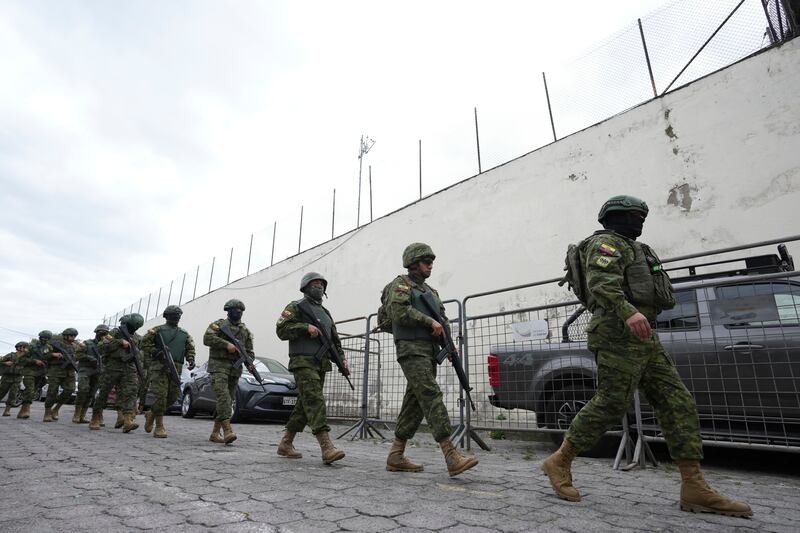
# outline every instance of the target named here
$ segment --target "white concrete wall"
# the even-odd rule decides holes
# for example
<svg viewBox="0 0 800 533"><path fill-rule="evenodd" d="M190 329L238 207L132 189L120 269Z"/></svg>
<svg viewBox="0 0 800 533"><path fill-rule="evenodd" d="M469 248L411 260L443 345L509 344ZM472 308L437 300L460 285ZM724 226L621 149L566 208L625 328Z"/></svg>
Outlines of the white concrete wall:
<svg viewBox="0 0 800 533"><path fill-rule="evenodd" d="M286 302L300 297L297 286L304 271L322 271L330 281L327 305L338 320L375 312L382 287L401 270L401 253L406 244L417 240L431 244L438 256L430 282L446 298L462 298L468 294L558 276L562 270L565 247L597 229L596 214L602 202L612 195L625 193L645 198L651 209L642 238L665 257L800 233L800 39L796 39L629 111L465 181L338 238L185 304L182 324L196 338L201 362L208 356L201 339L207 324L223 315L223 302L236 296L248 305L243 319L254 332L257 354L286 360L286 346L276 338L273 327ZM551 289L542 293L509 294L480 300L470 313L520 307L565 297L563 291Z"/></svg>

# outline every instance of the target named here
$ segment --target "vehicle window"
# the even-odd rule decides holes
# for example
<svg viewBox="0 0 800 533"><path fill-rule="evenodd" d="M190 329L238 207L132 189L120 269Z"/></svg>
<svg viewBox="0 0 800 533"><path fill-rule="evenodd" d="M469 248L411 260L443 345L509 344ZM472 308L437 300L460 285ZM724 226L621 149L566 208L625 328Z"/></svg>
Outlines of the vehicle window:
<svg viewBox="0 0 800 533"><path fill-rule="evenodd" d="M258 361L262 363L266 367L269 372L278 373L283 373L287 374L291 372L283 365L277 361L267 358L257 358Z"/></svg>
<svg viewBox="0 0 800 533"><path fill-rule="evenodd" d="M721 315L731 315L730 308L738 308L741 320L734 318L726 320L724 316L720 319L715 318L715 323L723 323L727 328L746 327L793 326L800 324L800 285L782 282L766 282L719 287L716 290L717 300L712 307L712 314ZM732 301L734 305L727 303Z"/></svg>
<svg viewBox="0 0 800 533"><path fill-rule="evenodd" d="M699 315L695 289L679 291L674 294L676 305L671 309L662 311L657 317L657 329L662 330L680 330L699 329Z"/></svg>

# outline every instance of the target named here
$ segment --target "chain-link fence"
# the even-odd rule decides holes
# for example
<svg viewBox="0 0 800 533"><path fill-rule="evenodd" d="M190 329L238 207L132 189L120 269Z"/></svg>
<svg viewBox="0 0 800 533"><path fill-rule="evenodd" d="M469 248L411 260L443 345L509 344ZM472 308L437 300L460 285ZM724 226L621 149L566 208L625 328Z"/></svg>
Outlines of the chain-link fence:
<svg viewBox="0 0 800 533"><path fill-rule="evenodd" d="M530 126L519 119L541 122L542 131L552 130L553 141L582 129L673 89L733 63L763 48L790 39L797 32L790 0L677 0L629 25L568 64L547 72L538 102L531 103L529 93L515 106L513 114L503 115L494 102L466 110L461 120L454 120L464 131L464 149L458 151L460 159L473 159L468 153L476 153L475 162L453 168L453 161L425 148L426 173L448 176L449 182L437 182L445 187L468 176L470 167L481 173L548 142L545 136L538 135L533 145L529 134ZM351 223L342 224L342 216L349 221L350 213L341 212L342 199L340 194L338 215L335 191L330 203L319 197L312 206L298 207L297 218L285 218L218 251L217 255L120 311L105 316L105 322L115 324L122 315L138 308L146 318L157 316L168 303L184 303L268 266L343 233L342 226L351 229ZM357 225L372 219L371 202L368 219L365 211ZM422 141L420 141L419 167L422 174ZM550 111L550 124L546 124L545 108ZM442 131L441 138L451 138L451 132Z"/></svg>

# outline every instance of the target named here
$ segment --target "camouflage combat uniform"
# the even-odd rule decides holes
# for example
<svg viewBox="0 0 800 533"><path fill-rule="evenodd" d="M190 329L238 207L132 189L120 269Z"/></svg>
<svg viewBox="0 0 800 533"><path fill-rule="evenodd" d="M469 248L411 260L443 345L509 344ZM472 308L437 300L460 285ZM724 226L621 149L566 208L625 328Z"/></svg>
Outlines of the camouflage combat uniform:
<svg viewBox="0 0 800 533"><path fill-rule="evenodd" d="M12 405L18 394L20 385L22 382L22 370L19 361L25 352L21 352L14 351L0 358L0 371L2 371L2 377L0 377L0 402L7 394L6 403L6 411L8 411ZM11 366L4 364L10 362Z"/></svg>
<svg viewBox="0 0 800 533"><path fill-rule="evenodd" d="M180 394L180 387L171 380L163 362L155 356L157 351L155 340L156 333L160 333L164 342L170 349L178 376L182 373L184 360L194 363L195 355L195 346L192 338L186 330L180 327L174 327L167 324L163 324L150 329L142 339L141 349L149 366L148 376L155 396L151 410L154 416L164 415L167 408L173 404Z"/></svg>
<svg viewBox="0 0 800 533"><path fill-rule="evenodd" d="M327 423L325 400L323 394L323 389L326 373L332 371L332 365L328 354L323 354L320 360L315 360L314 355L320 350L321 344L319 338L313 338L308 334L309 319L300 309L299 305L302 301L320 322L343 360L344 354L334 321L326 308L307 297L287 304L277 322L276 329L277 336L282 340L289 341L289 370L294 374L299 392L299 397L286 426L287 431L301 433L307 424L314 435L323 432L329 432L330 428Z"/></svg>
<svg viewBox="0 0 800 533"><path fill-rule="evenodd" d="M441 442L447 439L453 431L448 413L443 401L443 396L436 380L437 364L436 359L439 349L438 341L431 333L432 318L426 314L424 306L419 300L421 294L430 291L439 308L440 315L445 318L445 311L437 292L424 282L424 277L413 275L399 275L385 289L386 299L384 304L388 315L391 320L398 361L407 380L406 390L397 420L395 434L396 438L405 441L413 437L425 417L436 441ZM447 321L442 327L450 327Z"/></svg>
<svg viewBox="0 0 800 533"><path fill-rule="evenodd" d="M103 375L98 370L98 357L102 357L98 344L104 335L97 335L95 339L84 341L83 346L76 350L75 360L78 366L78 386L76 398L76 409L80 409L87 410L92 404L99 387L103 379Z"/></svg>
<svg viewBox="0 0 800 533"><path fill-rule="evenodd" d="M60 353L54 346L45 360L48 366L47 371L47 376L48 388L44 406L46 410L57 404L59 405L67 403L75 391L76 373L74 369L70 366L64 367L65 359L55 357L53 353ZM80 344L76 342L67 342L62 336L58 335L53 338L53 342L58 342L66 348L74 351ZM57 413L55 418L57 421Z"/></svg>
<svg viewBox="0 0 800 533"><path fill-rule="evenodd" d="M124 348L122 342L124 338L118 328L114 328L111 332L105 335L98 343L98 347L104 358L105 373L99 387L99 391L93 410L101 412L107 406L108 395L112 388L116 388L116 409L125 412L135 412L138 387L138 378L134 362L129 348ZM142 338L134 332L130 337L138 344Z"/></svg>
<svg viewBox="0 0 800 533"><path fill-rule="evenodd" d="M592 319L588 327L588 348L596 354L598 369L598 388L596 394L575 417L565 437L579 452L593 446L606 430L621 419L630 406L636 387L641 389L654 409L673 459L699 460L703 457L697 409L692 397L678 375L674 362L661 344L655 332L646 340L637 339L624 322L638 311L648 319L654 328L657 313L674 306L671 284L656 255L648 246L609 230L600 230L579 245Z"/></svg>
<svg viewBox="0 0 800 533"><path fill-rule="evenodd" d="M27 351L24 356L20 358L19 363L22 375L22 383L25 388L23 392L22 401L23 406L30 406L32 403L37 392L43 385L46 381L45 377L47 368L46 366L37 366L34 361L38 360L44 362L52 348L48 341L43 342L37 339L31 341Z"/></svg>
<svg viewBox="0 0 800 533"><path fill-rule="evenodd" d="M254 356L252 334L242 321L235 325L227 319L219 319L208 326L203 338L203 344L209 347L209 358L207 372L211 374L212 388L216 397L216 412L215 421L225 421L230 419L232 415L232 403L236 396L238 381L242 373L242 366L236 367L235 363L239 357L238 352L231 353L227 351L228 340L220 331L221 327L228 326L250 356Z"/></svg>
<svg viewBox="0 0 800 533"><path fill-rule="evenodd" d="M152 384L152 378L150 366L151 360L143 350L141 361L144 378L138 382L139 384L137 393L138 405L138 409L140 412L145 410L147 398L147 394Z"/></svg>

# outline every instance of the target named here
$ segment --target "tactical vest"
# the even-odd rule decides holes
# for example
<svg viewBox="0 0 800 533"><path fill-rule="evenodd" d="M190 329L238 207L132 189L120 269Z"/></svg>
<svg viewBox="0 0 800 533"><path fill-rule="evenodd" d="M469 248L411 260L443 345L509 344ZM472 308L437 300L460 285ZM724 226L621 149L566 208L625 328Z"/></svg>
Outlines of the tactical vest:
<svg viewBox="0 0 800 533"><path fill-rule="evenodd" d="M661 263L657 256L649 246L633 240L630 244L635 254L634 262L625 269L625 291L631 303L655 308L656 312L674 307L675 303L671 283L668 276L663 270Z"/></svg>
<svg viewBox="0 0 800 533"><path fill-rule="evenodd" d="M94 370L97 366L92 364L96 359L95 351L99 352L97 349L97 344L95 340L87 340L83 342L86 346L86 352L88 355L88 359L84 358L77 362L78 370Z"/></svg>
<svg viewBox="0 0 800 533"><path fill-rule="evenodd" d="M401 325L392 321L392 330L395 341L402 340L410 341L421 340L432 342L436 342L436 338L432 334L430 326L426 325L407 326ZM419 311L426 316L430 316L430 314L425 306L420 300L425 291L431 290L433 298L437 306L441 304L437 296L431 289L423 287L421 288L416 284L410 284L411 299L410 303L413 308Z"/></svg>
<svg viewBox="0 0 800 533"><path fill-rule="evenodd" d="M289 340L289 355L308 355L313 356L320 350L321 344L320 340L304 334L293 340ZM321 325L328 337L331 338L333 320L324 308L320 305L310 302L302 307L306 310L310 310ZM298 305L304 300L299 300L294 303ZM301 315L305 317L305 312Z"/></svg>
<svg viewBox="0 0 800 533"><path fill-rule="evenodd" d="M169 326L163 325L158 327L156 331L160 334L164 342L171 352L173 360L176 365L184 364L186 345L188 338L188 333L180 328L173 328Z"/></svg>

